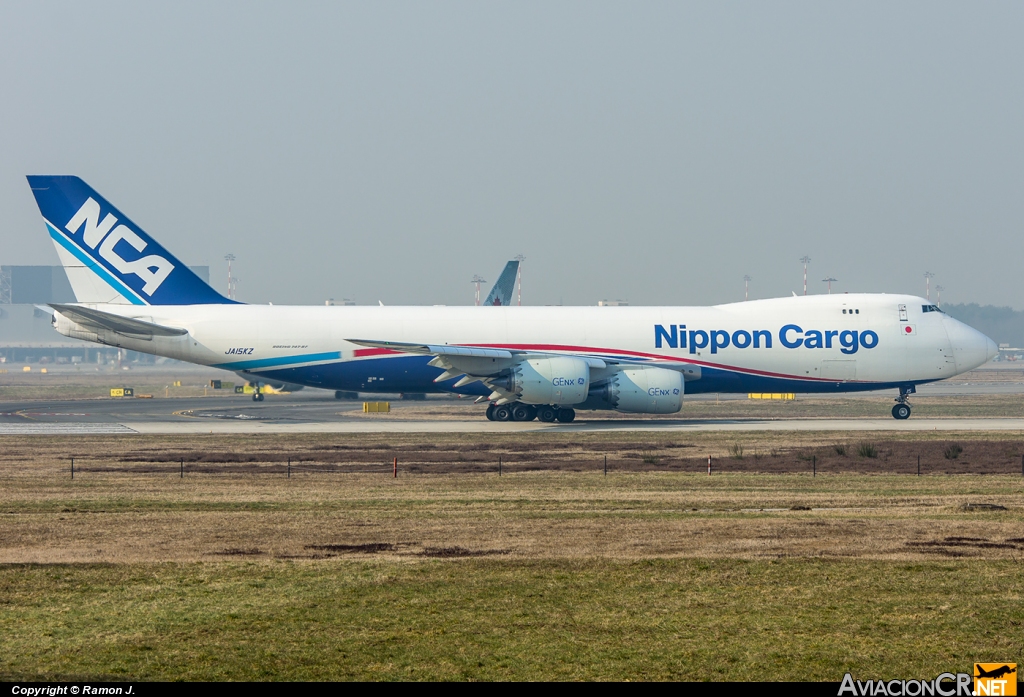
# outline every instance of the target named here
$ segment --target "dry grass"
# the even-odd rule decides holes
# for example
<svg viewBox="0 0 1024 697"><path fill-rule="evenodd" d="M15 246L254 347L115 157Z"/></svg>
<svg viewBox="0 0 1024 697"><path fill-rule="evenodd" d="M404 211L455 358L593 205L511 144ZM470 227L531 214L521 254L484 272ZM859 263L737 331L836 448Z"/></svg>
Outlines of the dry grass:
<svg viewBox="0 0 1024 697"><path fill-rule="evenodd" d="M1018 475L987 475L983 477L827 474L809 476L805 445L797 449L801 473L766 476L725 470L708 477L702 454L695 472L648 464L647 471L616 471L619 464L641 465L653 452L676 458L679 449L664 443L636 451L634 444L601 434L573 446L563 438L540 435L518 440L533 448L559 446L586 453L590 467L517 471L509 444L492 444L505 458L504 470L431 474L409 472L401 453L402 475L393 480L388 456L404 448L436 457L419 435L387 449L370 437L337 436L312 443L303 438L268 438L248 446L274 444L278 451L270 462L259 457L260 447L240 453L205 439L95 437L92 447L117 454L100 460L79 457L77 478L70 480L66 448L82 449L82 439L9 439L0 489L0 561L9 563L182 562L237 556L277 559L323 558L341 553L331 547L369 545L365 552L395 560L421 558L430 549L496 550L516 558L702 558L849 557L898 560L944 557L1019 558L1024 552L1020 531L1024 516L1024 480ZM297 464L301 454L344 455L354 467L296 465L289 480L283 461L289 452ZM606 477L592 451L603 446L617 454ZM712 433L697 451L733 448L732 435L717 440ZM998 503L1009 510L964 513L964 503ZM466 458L480 437L465 437L459 451ZM834 454L834 435L818 438ZM184 479L179 478L179 457L189 462ZM934 440L938 459L945 441ZM374 473L344 471L374 467Z"/></svg>
<svg viewBox="0 0 1024 697"><path fill-rule="evenodd" d="M109 366L103 366L98 370L93 366L84 366L77 370L65 367L48 366L49 373L44 374L38 371L44 366L35 365L30 373L20 372L21 365L15 364L8 367L9 373L4 375L0 385L0 402L88 400L109 397L109 389L113 387L129 386L135 389L136 394L151 394L156 398L176 398L226 394L225 391L214 391L207 388L210 379L226 379L224 371L186 366L182 371L162 370L147 367L139 370L118 371ZM175 386L174 382L180 382L181 386Z"/></svg>

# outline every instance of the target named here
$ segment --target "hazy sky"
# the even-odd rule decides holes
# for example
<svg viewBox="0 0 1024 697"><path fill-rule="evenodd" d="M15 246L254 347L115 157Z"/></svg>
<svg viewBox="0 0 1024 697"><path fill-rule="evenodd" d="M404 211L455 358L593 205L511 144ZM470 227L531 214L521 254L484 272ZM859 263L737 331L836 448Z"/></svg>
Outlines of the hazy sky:
<svg viewBox="0 0 1024 697"><path fill-rule="evenodd" d="M240 300L305 304L349 296L361 304L471 304L473 273L493 282L508 258L524 253L524 304L590 304L617 297L635 304L706 304L743 299L743 274L752 275L752 298L800 292L803 254L811 255L811 292L824 292L826 275L837 277L836 291L924 292L924 271L933 271L947 301L1024 306L1020 273L1024 250L1024 3L598 2L204 3L1 3L0 17L0 264L58 264L24 175L73 174L81 176L187 264L210 264L214 286L224 291L225 253L235 253Z"/></svg>

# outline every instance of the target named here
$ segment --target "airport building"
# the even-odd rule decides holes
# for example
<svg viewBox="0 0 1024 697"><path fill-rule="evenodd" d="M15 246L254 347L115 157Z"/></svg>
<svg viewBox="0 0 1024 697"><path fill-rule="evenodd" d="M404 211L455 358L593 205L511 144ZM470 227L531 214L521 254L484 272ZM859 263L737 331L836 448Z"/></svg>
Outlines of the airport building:
<svg viewBox="0 0 1024 697"><path fill-rule="evenodd" d="M50 327L50 314L39 306L53 302L58 303L75 302L75 296L62 266L24 266L0 265L0 363L108 363L119 360L123 362L146 363L155 361L153 356L129 351L119 354L118 349L101 346L63 336ZM192 270L205 281L209 283L209 266L192 266Z"/></svg>

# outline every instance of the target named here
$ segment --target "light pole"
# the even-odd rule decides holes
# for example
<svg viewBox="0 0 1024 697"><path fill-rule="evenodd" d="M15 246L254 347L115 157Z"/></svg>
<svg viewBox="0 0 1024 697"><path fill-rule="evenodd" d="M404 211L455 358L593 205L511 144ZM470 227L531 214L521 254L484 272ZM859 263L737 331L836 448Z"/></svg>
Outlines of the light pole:
<svg viewBox="0 0 1024 697"><path fill-rule="evenodd" d="M521 298L523 263L525 260L525 255L520 254L513 258L518 261L519 265L517 271L517 284L518 288L517 297L517 305L521 306Z"/></svg>
<svg viewBox="0 0 1024 697"><path fill-rule="evenodd" d="M828 285L828 293L830 296L831 292L831 283L833 282L837 282L837 278L829 277L825 279L822 279L822 281L827 283Z"/></svg>
<svg viewBox="0 0 1024 697"><path fill-rule="evenodd" d="M749 282L753 279L748 275L744 275L743 279L745 283L745 301L749 301Z"/></svg>
<svg viewBox="0 0 1024 697"><path fill-rule="evenodd" d="M234 285L234 279L232 273L232 263L236 258L234 254L228 253L224 258L228 264L228 274L227 295L228 299L235 299L234 294L235 290Z"/></svg>
<svg viewBox="0 0 1024 697"><path fill-rule="evenodd" d="M803 263L803 293L806 297L807 293L807 287L808 265L812 258L806 255L799 260Z"/></svg>
<svg viewBox="0 0 1024 697"><path fill-rule="evenodd" d="M926 282L926 299L930 300L930 279L936 275L930 271L926 271L924 275Z"/></svg>
<svg viewBox="0 0 1024 697"><path fill-rule="evenodd" d="M938 307L941 307L941 291L944 290L944 287L940 285L936 285L937 297L937 303L936 303Z"/></svg>

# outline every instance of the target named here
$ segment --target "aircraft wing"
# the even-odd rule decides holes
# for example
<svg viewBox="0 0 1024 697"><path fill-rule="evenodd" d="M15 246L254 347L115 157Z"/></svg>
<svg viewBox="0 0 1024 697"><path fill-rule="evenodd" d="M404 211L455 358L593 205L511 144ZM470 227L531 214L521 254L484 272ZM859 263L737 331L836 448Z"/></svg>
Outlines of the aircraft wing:
<svg viewBox="0 0 1024 697"><path fill-rule="evenodd" d="M451 344L438 345L434 344L381 341L358 339L347 339L350 343L373 348L383 348L402 353L435 356L428 364L444 371L435 379L435 383L443 382L456 378L461 378L452 387L457 388L473 382L480 381L502 396L506 396L499 384L509 369L517 363L526 359L559 356L570 356L584 360L598 376L605 370L612 372L625 365L665 368L683 373L685 381L700 379L700 366L672 361L642 359L631 360L589 356L569 351L539 351L520 349L503 349Z"/></svg>
<svg viewBox="0 0 1024 697"><path fill-rule="evenodd" d="M53 303L47 305L74 322L90 330L101 330L110 331L131 336L180 336L189 333L186 329L165 326L136 319L128 318L87 307Z"/></svg>
<svg viewBox="0 0 1024 697"><path fill-rule="evenodd" d="M479 357L486 358L509 358L513 357L513 352L505 349L496 349L455 345L438 345L355 339L346 339L349 343L375 348L382 348L404 353L410 353L426 355L445 356Z"/></svg>

